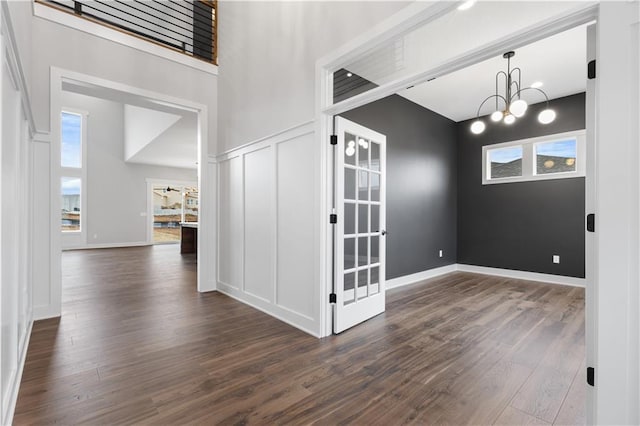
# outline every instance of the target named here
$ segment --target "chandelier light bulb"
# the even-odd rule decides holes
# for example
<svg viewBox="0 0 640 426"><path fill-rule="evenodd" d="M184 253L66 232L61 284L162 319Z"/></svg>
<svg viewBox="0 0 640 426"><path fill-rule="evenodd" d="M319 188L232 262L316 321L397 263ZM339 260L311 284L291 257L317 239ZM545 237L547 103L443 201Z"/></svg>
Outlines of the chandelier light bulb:
<svg viewBox="0 0 640 426"><path fill-rule="evenodd" d="M505 124L510 125L514 123L516 119L516 117L515 116L511 114L507 114L504 118L504 122Z"/></svg>
<svg viewBox="0 0 640 426"><path fill-rule="evenodd" d="M509 106L509 111L513 116L518 117L522 117L525 113L527 109L528 105L526 101L522 99L519 99L515 101Z"/></svg>
<svg viewBox="0 0 640 426"><path fill-rule="evenodd" d="M368 147L368 142L364 139L360 138L358 142L360 146L364 149L367 149Z"/></svg>
<svg viewBox="0 0 640 426"><path fill-rule="evenodd" d="M355 153L355 148L353 146L349 146L345 151L345 154L350 157L354 155Z"/></svg>
<svg viewBox="0 0 640 426"><path fill-rule="evenodd" d="M492 113L490 117L492 121L497 122L498 122L502 119L504 115L502 111L497 110Z"/></svg>
<svg viewBox="0 0 640 426"><path fill-rule="evenodd" d="M471 132L475 134L480 134L484 131L486 126L484 122L480 120L477 120L472 123L471 128Z"/></svg>
<svg viewBox="0 0 640 426"><path fill-rule="evenodd" d="M353 147L355 146L355 142L356 141L352 140L348 142L348 147Z"/></svg>
<svg viewBox="0 0 640 426"><path fill-rule="evenodd" d="M538 118L539 122L543 124L548 124L554 121L556 117L556 114L554 110L550 109L545 109L539 113Z"/></svg>

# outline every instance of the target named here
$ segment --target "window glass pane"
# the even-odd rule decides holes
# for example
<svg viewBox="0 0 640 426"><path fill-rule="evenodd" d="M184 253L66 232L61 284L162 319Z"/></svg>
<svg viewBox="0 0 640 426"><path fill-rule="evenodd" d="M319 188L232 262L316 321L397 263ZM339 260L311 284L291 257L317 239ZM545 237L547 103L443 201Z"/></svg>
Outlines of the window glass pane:
<svg viewBox="0 0 640 426"><path fill-rule="evenodd" d="M372 267L370 270L370 295L376 294L379 293L379 267Z"/></svg>
<svg viewBox="0 0 640 426"><path fill-rule="evenodd" d="M371 145L371 163L370 167L371 169L376 171L380 171L380 147L379 143L371 142L370 147Z"/></svg>
<svg viewBox="0 0 640 426"><path fill-rule="evenodd" d="M358 262L357 266L363 266L368 264L368 238L366 237L362 237L358 238Z"/></svg>
<svg viewBox="0 0 640 426"><path fill-rule="evenodd" d="M490 179L522 176L522 146L514 146L511 147L488 150L488 160L490 167Z"/></svg>
<svg viewBox="0 0 640 426"><path fill-rule="evenodd" d="M62 213L62 220L61 227L62 231L80 231L81 199L81 179L72 177L61 177Z"/></svg>
<svg viewBox="0 0 640 426"><path fill-rule="evenodd" d="M368 192L368 187L369 173L365 171L359 171L358 188L358 199L361 200L367 200L369 199Z"/></svg>
<svg viewBox="0 0 640 426"><path fill-rule="evenodd" d="M380 201L380 175L376 173L371 173L371 201Z"/></svg>
<svg viewBox="0 0 640 426"><path fill-rule="evenodd" d="M359 167L365 168L369 168L369 141L359 136L357 143L358 149L358 163Z"/></svg>
<svg viewBox="0 0 640 426"><path fill-rule="evenodd" d="M355 238L346 238L344 241L344 269L347 270L355 268Z"/></svg>
<svg viewBox="0 0 640 426"><path fill-rule="evenodd" d="M198 189L194 187L184 187L184 222L198 222L199 196Z"/></svg>
<svg viewBox="0 0 640 426"><path fill-rule="evenodd" d="M61 119L61 166L63 167L82 168L82 119L81 115L66 112L62 112Z"/></svg>
<svg viewBox="0 0 640 426"><path fill-rule="evenodd" d="M363 234L368 232L368 204L358 204L358 233Z"/></svg>
<svg viewBox="0 0 640 426"><path fill-rule="evenodd" d="M356 155L355 157L356 149L356 136L349 133L345 132L345 148L344 146L345 152L344 163L355 166L356 162Z"/></svg>
<svg viewBox="0 0 640 426"><path fill-rule="evenodd" d="M576 171L577 152L577 143L575 139L557 141L542 143L536 145L536 174L546 174L568 172L572 172Z"/></svg>
<svg viewBox="0 0 640 426"><path fill-rule="evenodd" d="M380 230L380 225L379 212L380 206L378 205L371 205L371 225L370 232L379 232Z"/></svg>
<svg viewBox="0 0 640 426"><path fill-rule="evenodd" d="M356 170L352 169L345 168L344 173L345 173L344 184L344 198L346 199L355 200L356 196L355 192L356 180Z"/></svg>
<svg viewBox="0 0 640 426"><path fill-rule="evenodd" d="M348 235L351 234L355 234L355 208L356 208L355 204L349 203L344 203L344 234Z"/></svg>
<svg viewBox="0 0 640 426"><path fill-rule="evenodd" d="M153 185L153 238L154 242L179 242L181 231L180 225L182 213L182 190L179 186L163 185Z"/></svg>
<svg viewBox="0 0 640 426"><path fill-rule="evenodd" d="M371 245L370 249L371 251L371 255L370 264L374 264L379 262L379 241L380 237L376 236L372 236L371 239Z"/></svg>
<svg viewBox="0 0 640 426"><path fill-rule="evenodd" d="M352 303L355 299L355 272L351 272L344 275L344 304Z"/></svg>

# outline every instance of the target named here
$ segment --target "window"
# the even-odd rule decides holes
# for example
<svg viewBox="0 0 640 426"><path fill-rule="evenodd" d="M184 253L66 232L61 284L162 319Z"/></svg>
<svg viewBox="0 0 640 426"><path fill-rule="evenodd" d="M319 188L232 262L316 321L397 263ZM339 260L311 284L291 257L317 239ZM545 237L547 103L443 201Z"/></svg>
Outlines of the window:
<svg viewBox="0 0 640 426"><path fill-rule="evenodd" d="M180 224L184 222L198 222L198 191L195 186L176 184L159 183L151 185L153 208L153 231L152 238L154 243L175 242L180 242Z"/></svg>
<svg viewBox="0 0 640 426"><path fill-rule="evenodd" d="M64 110L61 114L61 141L60 145L61 159L61 230L65 233L79 233L83 231L83 186L85 167L84 145L85 135L85 120L86 114Z"/></svg>
<svg viewBox="0 0 640 426"><path fill-rule="evenodd" d="M483 171L482 180L483 184L491 184L577 177L585 175L585 159L585 131L577 131L492 145L483 146Z"/></svg>

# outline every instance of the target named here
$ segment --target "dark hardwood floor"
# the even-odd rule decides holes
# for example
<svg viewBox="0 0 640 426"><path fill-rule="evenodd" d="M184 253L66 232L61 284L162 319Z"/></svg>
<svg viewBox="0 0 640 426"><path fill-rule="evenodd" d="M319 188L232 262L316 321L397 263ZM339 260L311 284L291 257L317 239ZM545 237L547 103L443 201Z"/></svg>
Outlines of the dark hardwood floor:
<svg viewBox="0 0 640 426"><path fill-rule="evenodd" d="M583 424L586 387L584 380L584 289L455 272L420 284L388 291L387 312L338 336L319 340L219 293L196 293L194 255L180 255L176 245L134 248L76 251L63 253L63 313L60 319L35 322L14 419L14 424L189 424L303 424L316 422L322 424Z"/></svg>

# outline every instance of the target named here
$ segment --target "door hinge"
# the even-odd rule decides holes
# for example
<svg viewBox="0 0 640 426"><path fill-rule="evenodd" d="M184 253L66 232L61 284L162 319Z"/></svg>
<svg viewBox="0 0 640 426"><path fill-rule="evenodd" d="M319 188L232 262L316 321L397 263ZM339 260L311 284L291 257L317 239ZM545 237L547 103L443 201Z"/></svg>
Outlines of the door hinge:
<svg viewBox="0 0 640 426"><path fill-rule="evenodd" d="M338 140L337 135L331 135L330 138L330 144L333 145L337 145Z"/></svg>
<svg viewBox="0 0 640 426"><path fill-rule="evenodd" d="M329 302L332 303L337 303L337 297L335 293L331 293L329 296Z"/></svg>
<svg viewBox="0 0 640 426"><path fill-rule="evenodd" d="M337 222L337 214L330 214L330 223L332 224L336 224Z"/></svg>
<svg viewBox="0 0 640 426"><path fill-rule="evenodd" d="M595 371L594 367L588 367L587 370L587 382L590 386L594 386L595 375Z"/></svg>
<svg viewBox="0 0 640 426"><path fill-rule="evenodd" d="M588 213L586 223L587 221L587 231L590 232L595 232L595 214L589 214Z"/></svg>
<svg viewBox="0 0 640 426"><path fill-rule="evenodd" d="M590 60L592 61L588 62L588 79L595 79L596 77L596 60Z"/></svg>

